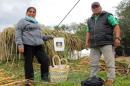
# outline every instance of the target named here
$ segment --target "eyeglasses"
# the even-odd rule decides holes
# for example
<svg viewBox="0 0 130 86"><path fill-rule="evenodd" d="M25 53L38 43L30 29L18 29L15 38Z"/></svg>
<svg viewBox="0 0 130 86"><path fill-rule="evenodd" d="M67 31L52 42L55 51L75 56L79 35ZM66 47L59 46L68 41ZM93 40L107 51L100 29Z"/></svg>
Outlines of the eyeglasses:
<svg viewBox="0 0 130 86"><path fill-rule="evenodd" d="M92 8L93 9L100 7L99 5L93 5Z"/></svg>

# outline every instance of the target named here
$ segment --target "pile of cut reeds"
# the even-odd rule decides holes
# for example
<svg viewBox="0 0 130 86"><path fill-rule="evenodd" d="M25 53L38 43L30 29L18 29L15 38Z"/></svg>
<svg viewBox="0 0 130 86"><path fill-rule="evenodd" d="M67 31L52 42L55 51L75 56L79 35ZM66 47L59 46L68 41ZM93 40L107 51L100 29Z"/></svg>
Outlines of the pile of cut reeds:
<svg viewBox="0 0 130 86"><path fill-rule="evenodd" d="M67 33L63 31L52 30L46 29L42 29L42 33L46 35L50 35L56 37L64 37L65 41L65 50L62 52L56 52L54 49L54 47L53 40L47 41L42 43L45 43L43 44L47 53L50 58L54 56L56 54L60 56L62 58L68 58L69 55L71 51L76 50L81 50L82 46L83 46L82 42L83 41L79 39L81 38L77 38L79 37L73 34ZM15 43L15 28L13 27L7 27L9 28L5 28L3 32L1 32L0 37L0 59L1 61L6 60L6 61L13 60L13 61L17 58L15 57L19 57L16 44Z"/></svg>

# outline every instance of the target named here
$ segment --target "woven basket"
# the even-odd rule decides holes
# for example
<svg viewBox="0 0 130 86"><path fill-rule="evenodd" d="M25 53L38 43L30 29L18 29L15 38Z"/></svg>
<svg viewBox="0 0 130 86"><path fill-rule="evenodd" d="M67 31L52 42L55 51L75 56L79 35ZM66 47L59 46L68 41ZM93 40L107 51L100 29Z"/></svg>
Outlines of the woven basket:
<svg viewBox="0 0 130 86"><path fill-rule="evenodd" d="M52 61L53 66L51 66L49 67L50 77L50 81L53 82L59 82L66 81L68 76L69 69L69 65L67 65L67 60L65 59L60 59L58 55L54 55L56 56L53 56ZM61 64L62 61L65 61L65 64ZM55 63L55 60L57 59L58 64Z"/></svg>

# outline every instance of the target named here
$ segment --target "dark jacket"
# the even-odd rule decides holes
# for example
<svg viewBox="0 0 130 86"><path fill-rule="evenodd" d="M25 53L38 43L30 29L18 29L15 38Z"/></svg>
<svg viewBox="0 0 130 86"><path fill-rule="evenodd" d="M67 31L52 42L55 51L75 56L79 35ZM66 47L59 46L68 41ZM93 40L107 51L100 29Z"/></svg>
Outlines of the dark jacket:
<svg viewBox="0 0 130 86"><path fill-rule="evenodd" d="M108 21L108 16L113 14L108 13L104 11L99 15L99 16L97 20L95 22L95 19L93 15L90 19L89 19L87 23L88 25L88 27L90 31L90 40L91 46L92 48L105 45L112 45L113 43L113 29L114 27L109 24Z"/></svg>

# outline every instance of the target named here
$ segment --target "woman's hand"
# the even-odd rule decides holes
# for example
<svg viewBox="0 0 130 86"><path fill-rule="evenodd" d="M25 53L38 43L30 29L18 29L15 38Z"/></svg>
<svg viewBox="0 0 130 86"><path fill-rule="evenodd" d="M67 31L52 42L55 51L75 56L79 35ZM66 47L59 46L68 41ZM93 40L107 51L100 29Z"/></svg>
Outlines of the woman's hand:
<svg viewBox="0 0 130 86"><path fill-rule="evenodd" d="M48 39L53 39L55 37L53 36L48 36Z"/></svg>
<svg viewBox="0 0 130 86"><path fill-rule="evenodd" d="M24 48L18 48L19 53L22 54L24 53Z"/></svg>
<svg viewBox="0 0 130 86"><path fill-rule="evenodd" d="M43 40L46 41L51 40L55 37L53 36L43 36Z"/></svg>

